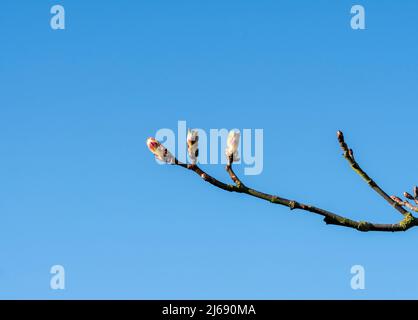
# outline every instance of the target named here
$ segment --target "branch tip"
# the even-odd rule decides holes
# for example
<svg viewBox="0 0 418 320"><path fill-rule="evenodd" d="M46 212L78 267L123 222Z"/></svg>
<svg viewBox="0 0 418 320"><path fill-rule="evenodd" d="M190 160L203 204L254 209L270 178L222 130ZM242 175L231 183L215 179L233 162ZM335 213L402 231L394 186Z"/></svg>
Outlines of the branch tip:
<svg viewBox="0 0 418 320"><path fill-rule="evenodd" d="M414 197L410 194L408 192L404 192L403 194L405 198L409 199L410 200L414 200Z"/></svg>

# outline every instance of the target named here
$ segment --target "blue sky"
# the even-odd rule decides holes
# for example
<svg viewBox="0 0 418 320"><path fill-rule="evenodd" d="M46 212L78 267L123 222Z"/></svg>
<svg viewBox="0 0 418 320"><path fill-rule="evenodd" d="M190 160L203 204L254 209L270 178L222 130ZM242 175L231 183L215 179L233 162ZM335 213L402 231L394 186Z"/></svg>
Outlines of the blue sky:
<svg viewBox="0 0 418 320"><path fill-rule="evenodd" d="M75 299L177 299L186 298L311 299L418 298L418 257L415 253L418 229L402 233L362 233L340 227L326 226L318 216L277 206L253 198L224 192L202 182L197 176L180 168L156 165L144 142L160 128L176 129L179 119L199 128L260 128L264 130L264 170L260 176L241 176L249 186L332 210L356 219L393 223L402 217L373 192L347 167L336 141L335 132L342 129L359 162L389 194L399 194L418 183L416 137L418 66L417 57L418 3L414 1L279 1L267 0L159 1L2 1L0 13L0 215L0 298ZM366 8L366 30L356 32L350 28L350 7L358 3ZM56 292L49 287L51 265L64 265L66 273L66 290ZM50 7L56 3L66 7L66 30L50 29ZM350 268L359 263L366 270L366 290L352 290ZM203 168L225 182L229 180L221 165L207 165ZM235 170L242 175L242 166Z"/></svg>

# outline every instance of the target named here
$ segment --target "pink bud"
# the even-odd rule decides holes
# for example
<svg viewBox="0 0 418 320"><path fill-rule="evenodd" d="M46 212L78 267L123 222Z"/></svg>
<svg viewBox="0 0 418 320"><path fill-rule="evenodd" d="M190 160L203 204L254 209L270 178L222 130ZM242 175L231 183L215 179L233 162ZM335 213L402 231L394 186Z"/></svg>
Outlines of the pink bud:
<svg viewBox="0 0 418 320"><path fill-rule="evenodd" d="M174 163L175 159L173 155L158 141L155 138L151 137L146 140L146 143L150 151L160 160L167 163Z"/></svg>

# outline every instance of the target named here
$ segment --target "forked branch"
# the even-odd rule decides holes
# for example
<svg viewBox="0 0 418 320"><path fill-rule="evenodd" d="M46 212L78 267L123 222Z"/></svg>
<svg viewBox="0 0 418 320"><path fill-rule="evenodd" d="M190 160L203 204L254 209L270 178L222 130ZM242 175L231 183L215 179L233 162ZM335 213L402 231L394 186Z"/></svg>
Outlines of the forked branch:
<svg viewBox="0 0 418 320"><path fill-rule="evenodd" d="M306 211L322 216L325 223L354 229L365 232L370 231L394 232L405 231L418 225L418 221L407 208L414 212L418 212L418 207L412 204L407 200L403 200L395 196L390 196L384 191L377 184L359 165L355 159L353 151L348 146L345 141L343 133L338 130L337 135L339 143L343 151L343 155L353 170L374 190L393 207L403 215L402 220L394 224L384 224L353 220L332 212L294 200L284 198L279 196L266 193L253 189L245 185L238 177L235 173L232 166L234 161L238 160L237 150L239 142L239 133L231 131L227 140L227 147L226 151L227 161L226 170L234 184L227 184L220 181L209 174L196 165L197 155L197 143L198 139L196 131L189 131L188 138L189 155L193 163L189 164L183 163L177 160L166 148L153 138L148 138L147 143L148 147L156 156L159 159L170 164L182 167L192 171L199 175L203 180L225 191L241 193L287 207L293 210L298 209ZM405 199L413 200L418 206L418 190L416 186L412 195L406 192L404 194Z"/></svg>

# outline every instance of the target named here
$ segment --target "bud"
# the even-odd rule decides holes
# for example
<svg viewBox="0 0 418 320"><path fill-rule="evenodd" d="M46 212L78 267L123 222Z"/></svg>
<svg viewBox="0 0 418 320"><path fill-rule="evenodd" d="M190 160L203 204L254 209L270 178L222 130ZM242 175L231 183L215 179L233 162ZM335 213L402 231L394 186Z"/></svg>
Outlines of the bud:
<svg viewBox="0 0 418 320"><path fill-rule="evenodd" d="M413 190L414 194L414 197L417 198L418 198L418 188L416 185Z"/></svg>
<svg viewBox="0 0 418 320"><path fill-rule="evenodd" d="M414 197L410 194L408 192L404 192L403 194L405 198L409 199L410 200L414 200Z"/></svg>
<svg viewBox="0 0 418 320"><path fill-rule="evenodd" d="M196 164L198 156L198 131L189 129L187 135L187 141L188 153L192 164Z"/></svg>
<svg viewBox="0 0 418 320"><path fill-rule="evenodd" d="M390 196L390 198L398 204L401 205L403 204L403 202L399 197L395 196Z"/></svg>
<svg viewBox="0 0 418 320"><path fill-rule="evenodd" d="M232 156L232 162L237 161L239 161L238 149L240 137L240 132L238 132L231 130L228 135L227 140L227 144L225 152L227 158L229 163L229 161L230 157Z"/></svg>
<svg viewBox="0 0 418 320"><path fill-rule="evenodd" d="M149 149L155 156L155 157L164 162L169 163L171 164L175 162L175 159L173 155L158 141L154 138L151 137L147 139L146 143Z"/></svg>
<svg viewBox="0 0 418 320"><path fill-rule="evenodd" d="M344 140L344 136L342 131L337 131L337 138L339 142L345 141Z"/></svg>

